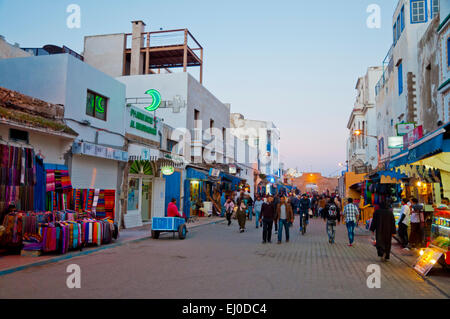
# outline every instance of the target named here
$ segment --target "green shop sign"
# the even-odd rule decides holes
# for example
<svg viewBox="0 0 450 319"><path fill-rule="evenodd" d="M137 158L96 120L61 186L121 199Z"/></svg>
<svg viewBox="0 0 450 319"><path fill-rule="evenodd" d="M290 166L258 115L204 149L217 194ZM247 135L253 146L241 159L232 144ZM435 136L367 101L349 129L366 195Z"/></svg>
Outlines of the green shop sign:
<svg viewBox="0 0 450 319"><path fill-rule="evenodd" d="M130 111L130 115L131 119L130 123L130 127L148 133L148 134L157 135L157 130L156 126L157 120L152 118L152 117L145 114L132 108Z"/></svg>

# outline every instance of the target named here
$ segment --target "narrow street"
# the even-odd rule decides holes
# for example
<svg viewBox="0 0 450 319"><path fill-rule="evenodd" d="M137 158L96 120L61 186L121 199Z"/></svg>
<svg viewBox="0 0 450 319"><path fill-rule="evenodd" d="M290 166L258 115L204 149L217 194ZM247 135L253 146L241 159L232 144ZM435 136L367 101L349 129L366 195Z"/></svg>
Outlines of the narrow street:
<svg viewBox="0 0 450 319"><path fill-rule="evenodd" d="M276 237L272 237L272 244L261 245L261 229L255 229L254 220L249 225L247 220L247 232L240 234L235 219L230 227L223 223L209 225L193 229L185 240L173 239L171 234L163 234L159 240L150 239L113 248L52 264L35 267L0 277L0 298L87 298L172 298L193 299L216 298L287 298L447 298L440 291L425 281L410 268L393 255L389 263L378 263L375 248L370 245L368 235L357 235L355 247L347 247L346 228L340 224L337 228L336 245L330 245L327 240L324 221L316 219L312 220L305 237L298 232L298 218L291 230L291 243L276 245ZM69 289L66 285L66 266L77 263L81 268L81 289ZM381 289L369 289L366 284L368 274L366 270L369 264L379 264L381 268Z"/></svg>

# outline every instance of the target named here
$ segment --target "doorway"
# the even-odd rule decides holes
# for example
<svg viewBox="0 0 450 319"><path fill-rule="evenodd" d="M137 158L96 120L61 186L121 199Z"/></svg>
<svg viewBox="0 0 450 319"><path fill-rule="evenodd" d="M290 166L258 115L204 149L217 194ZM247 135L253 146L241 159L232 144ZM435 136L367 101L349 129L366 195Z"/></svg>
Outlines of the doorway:
<svg viewBox="0 0 450 319"><path fill-rule="evenodd" d="M142 220L143 222L147 222L151 220L152 215L151 210L152 205L151 201L152 195L152 181L150 180L143 179L142 182L142 203L141 210Z"/></svg>

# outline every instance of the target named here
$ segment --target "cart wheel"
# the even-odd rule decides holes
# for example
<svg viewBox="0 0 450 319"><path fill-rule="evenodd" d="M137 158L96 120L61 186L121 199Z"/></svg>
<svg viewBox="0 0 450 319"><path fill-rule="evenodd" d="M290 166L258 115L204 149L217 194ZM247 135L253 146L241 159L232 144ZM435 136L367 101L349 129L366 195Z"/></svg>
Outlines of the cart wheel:
<svg viewBox="0 0 450 319"><path fill-rule="evenodd" d="M178 230L179 238L180 240L181 238L181 240L186 238L187 228L186 230L186 225L184 224L182 225L180 225Z"/></svg>
<svg viewBox="0 0 450 319"><path fill-rule="evenodd" d="M160 234L160 233L161 232L152 230L151 233L153 239L158 239Z"/></svg>

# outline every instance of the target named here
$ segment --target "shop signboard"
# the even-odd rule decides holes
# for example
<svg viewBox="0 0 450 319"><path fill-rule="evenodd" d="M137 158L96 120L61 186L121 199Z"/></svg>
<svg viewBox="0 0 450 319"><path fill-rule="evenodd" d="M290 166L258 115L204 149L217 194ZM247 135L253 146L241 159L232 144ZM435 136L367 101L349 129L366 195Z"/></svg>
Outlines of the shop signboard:
<svg viewBox="0 0 450 319"><path fill-rule="evenodd" d="M130 144L128 148L129 161L130 160L140 160L149 161L156 160L160 158L160 151L156 149L149 148L142 146L134 144Z"/></svg>
<svg viewBox="0 0 450 319"><path fill-rule="evenodd" d="M127 123L127 132L132 134L144 137L153 141L159 142L159 138L158 134L159 128L159 120L154 116L150 113L145 110L132 106L128 106Z"/></svg>
<svg viewBox="0 0 450 319"><path fill-rule="evenodd" d="M398 136L402 136L407 134L413 130L414 130L415 126L415 123L400 123L396 125L397 134Z"/></svg>
<svg viewBox="0 0 450 319"><path fill-rule="evenodd" d="M219 169L211 168L210 169L209 174L210 176L219 177L220 173L220 170Z"/></svg>
<svg viewBox="0 0 450 319"><path fill-rule="evenodd" d="M77 141L72 144L72 154L80 154L108 159L120 161L124 161L124 162L128 161L128 153L124 151L96 144L85 142Z"/></svg>
<svg viewBox="0 0 450 319"><path fill-rule="evenodd" d="M163 175L167 175L168 176L173 174L175 170L173 166L165 166L161 168L161 172Z"/></svg>
<svg viewBox="0 0 450 319"><path fill-rule="evenodd" d="M404 141L403 136L391 136L393 137L388 137L388 148L391 149L402 149Z"/></svg>
<svg viewBox="0 0 450 319"><path fill-rule="evenodd" d="M235 165L230 165L229 168L229 173L231 174L235 174L237 173L237 169Z"/></svg>
<svg viewBox="0 0 450 319"><path fill-rule="evenodd" d="M430 248L426 248L426 249L421 251L421 255L414 266L414 269L420 274L424 276L426 276L428 273L433 267L442 255L443 253L437 250Z"/></svg>
<svg viewBox="0 0 450 319"><path fill-rule="evenodd" d="M408 147L416 141L423 137L423 126L421 125L415 128L410 132L403 136L403 147L406 148Z"/></svg>

